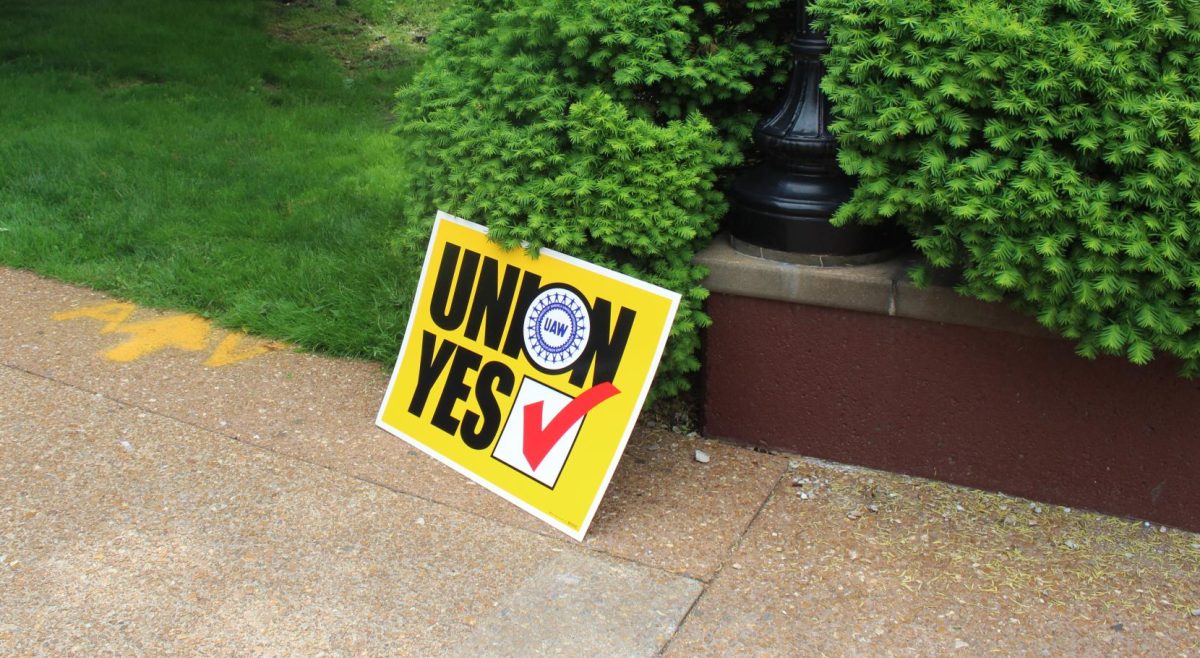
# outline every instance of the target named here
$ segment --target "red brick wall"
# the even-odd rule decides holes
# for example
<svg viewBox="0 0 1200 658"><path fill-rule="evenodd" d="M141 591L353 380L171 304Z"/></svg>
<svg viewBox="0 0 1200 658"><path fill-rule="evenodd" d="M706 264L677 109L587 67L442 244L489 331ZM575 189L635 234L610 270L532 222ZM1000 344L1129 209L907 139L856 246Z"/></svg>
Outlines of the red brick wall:
<svg viewBox="0 0 1200 658"><path fill-rule="evenodd" d="M714 325L707 331L704 385L706 433L745 443L779 448L814 457L917 475L1027 497L1041 501L1137 517L1200 531L1200 381L1181 380L1166 360L1141 368L1112 357L1090 362L1075 355L1069 342L966 327L713 293L708 306Z"/></svg>

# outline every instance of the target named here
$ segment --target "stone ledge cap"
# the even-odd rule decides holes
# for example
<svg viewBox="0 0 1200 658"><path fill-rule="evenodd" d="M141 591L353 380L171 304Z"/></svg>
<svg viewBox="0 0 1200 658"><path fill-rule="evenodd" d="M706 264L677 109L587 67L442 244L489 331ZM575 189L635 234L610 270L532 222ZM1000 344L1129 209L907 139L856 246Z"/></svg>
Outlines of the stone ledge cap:
<svg viewBox="0 0 1200 658"><path fill-rule="evenodd" d="M730 244L728 236L720 233L711 245L697 255L695 261L711 270L702 284L715 293L850 310L890 316L975 327L1046 338L1058 338L1031 318L1022 315L999 303L989 303L960 295L947 285L931 284L923 289L915 287L906 275L906 270L918 260L916 254L904 253L884 261L865 265L827 266L793 264L759 258L736 251Z"/></svg>

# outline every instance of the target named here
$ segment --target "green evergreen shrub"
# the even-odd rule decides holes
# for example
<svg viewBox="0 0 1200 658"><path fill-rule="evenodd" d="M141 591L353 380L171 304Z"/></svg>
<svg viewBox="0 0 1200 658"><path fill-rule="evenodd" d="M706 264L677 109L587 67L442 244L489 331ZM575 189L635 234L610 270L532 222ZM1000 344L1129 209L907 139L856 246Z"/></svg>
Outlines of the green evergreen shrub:
<svg viewBox="0 0 1200 658"><path fill-rule="evenodd" d="M916 244L934 267L962 267L961 291L985 300L1010 299L1052 329L1076 341L1081 355L1120 354L1141 365L1161 351L1182 358L1185 373L1195 373L1200 360L1200 7L1196 0L813 0L811 9L828 31L832 47L824 87L834 104L842 167L861 179L851 202L841 208L836 221L898 221L916 237Z"/></svg>
<svg viewBox="0 0 1200 658"><path fill-rule="evenodd" d="M430 41L429 59L420 74L397 94L398 135L411 163L407 182L408 219L396 242L419 262L436 208L488 225L493 238L508 246L527 241L534 249L548 247L614 268L677 291L684 296L656 382L656 393L671 395L687 388L686 374L697 369L698 329L708 323L700 308L707 293L698 285L705 273L690 260L711 237L727 207L717 187L719 172L738 163L764 100L774 98L787 65L782 35L790 26L780 0L737 2L666 0L467 0L450 7Z"/></svg>

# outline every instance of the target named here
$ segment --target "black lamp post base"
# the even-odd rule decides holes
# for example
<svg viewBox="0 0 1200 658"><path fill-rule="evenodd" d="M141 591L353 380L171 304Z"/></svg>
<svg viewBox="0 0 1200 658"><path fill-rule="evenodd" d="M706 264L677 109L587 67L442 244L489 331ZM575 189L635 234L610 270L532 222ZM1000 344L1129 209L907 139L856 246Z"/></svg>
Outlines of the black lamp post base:
<svg viewBox="0 0 1200 658"><path fill-rule="evenodd" d="M736 178L729 193L730 209L725 223L735 239L735 248L769 259L830 265L838 258L845 264L879 261L904 242L903 233L893 226L833 226L828 220L853 194L854 180L839 168L837 160L837 141L829 129L831 118L829 102L819 86L825 70L821 57L831 51L822 34L812 29L807 13L806 0L797 0L797 30L789 45L795 58L786 94L777 109L758 123L753 134L761 163Z"/></svg>
<svg viewBox="0 0 1200 658"><path fill-rule="evenodd" d="M726 219L736 250L762 257L806 264L859 264L881 260L894 253L901 240L895 227L854 225L835 227L828 219L850 195L852 180L840 173L819 175L788 171L762 163L738 178L730 191L731 210Z"/></svg>

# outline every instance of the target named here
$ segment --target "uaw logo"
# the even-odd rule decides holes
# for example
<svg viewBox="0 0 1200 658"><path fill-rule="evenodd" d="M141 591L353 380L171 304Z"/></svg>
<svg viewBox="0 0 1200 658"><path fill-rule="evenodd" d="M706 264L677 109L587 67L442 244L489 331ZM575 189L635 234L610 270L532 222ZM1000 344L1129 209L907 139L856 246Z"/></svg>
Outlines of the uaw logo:
<svg viewBox="0 0 1200 658"><path fill-rule="evenodd" d="M524 317L526 355L538 368L551 373L560 372L574 363L582 354L587 344L590 322L588 307L578 293L564 286L556 286L544 290L533 301Z"/></svg>

